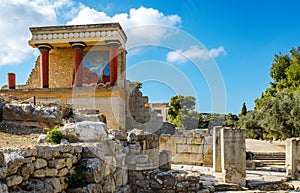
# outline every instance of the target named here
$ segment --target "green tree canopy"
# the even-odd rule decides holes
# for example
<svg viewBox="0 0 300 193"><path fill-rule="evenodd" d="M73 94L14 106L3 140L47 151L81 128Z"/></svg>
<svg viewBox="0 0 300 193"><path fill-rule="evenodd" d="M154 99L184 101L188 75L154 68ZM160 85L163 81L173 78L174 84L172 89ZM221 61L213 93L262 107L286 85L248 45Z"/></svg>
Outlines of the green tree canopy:
<svg viewBox="0 0 300 193"><path fill-rule="evenodd" d="M194 112L195 106L195 97L191 96L187 96L178 95L171 97L169 105L168 115L169 113L170 122L174 123L176 126L187 130L192 129L196 129L198 125L199 113L195 111Z"/></svg>

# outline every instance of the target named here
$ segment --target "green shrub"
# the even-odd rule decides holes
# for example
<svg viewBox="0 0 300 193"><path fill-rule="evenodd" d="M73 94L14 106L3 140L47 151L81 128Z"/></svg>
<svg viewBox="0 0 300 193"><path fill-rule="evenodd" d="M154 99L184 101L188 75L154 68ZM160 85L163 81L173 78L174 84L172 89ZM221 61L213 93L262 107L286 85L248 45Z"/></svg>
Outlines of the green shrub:
<svg viewBox="0 0 300 193"><path fill-rule="evenodd" d="M59 144L61 140L62 139L64 138L63 134L59 130L60 127L56 126L52 129L48 128L45 128L43 129L47 131L46 136L47 139L52 142L56 144Z"/></svg>

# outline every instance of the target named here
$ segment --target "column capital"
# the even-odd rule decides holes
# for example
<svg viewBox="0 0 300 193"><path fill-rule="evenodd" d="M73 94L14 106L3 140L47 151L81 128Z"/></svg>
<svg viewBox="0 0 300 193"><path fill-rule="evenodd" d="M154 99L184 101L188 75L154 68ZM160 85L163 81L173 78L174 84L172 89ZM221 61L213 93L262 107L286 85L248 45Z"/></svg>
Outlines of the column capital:
<svg viewBox="0 0 300 193"><path fill-rule="evenodd" d="M107 40L105 41L107 46L110 48L118 48L121 44L119 40Z"/></svg>
<svg viewBox="0 0 300 193"><path fill-rule="evenodd" d="M39 44L35 45L37 46L39 50L44 50L49 51L54 48L49 44L45 43L46 44Z"/></svg>
<svg viewBox="0 0 300 193"><path fill-rule="evenodd" d="M69 43L72 47L74 49L83 49L88 46L83 42L69 42Z"/></svg>

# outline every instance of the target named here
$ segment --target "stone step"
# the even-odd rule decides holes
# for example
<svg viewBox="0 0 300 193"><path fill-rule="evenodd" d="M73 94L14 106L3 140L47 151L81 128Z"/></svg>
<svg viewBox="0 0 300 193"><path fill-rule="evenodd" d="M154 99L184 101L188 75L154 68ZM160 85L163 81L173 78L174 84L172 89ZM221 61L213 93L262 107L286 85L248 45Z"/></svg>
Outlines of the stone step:
<svg viewBox="0 0 300 193"><path fill-rule="evenodd" d="M257 166L255 167L260 167L270 165L281 165L279 166L285 165L285 160L256 160L255 165Z"/></svg>
<svg viewBox="0 0 300 193"><path fill-rule="evenodd" d="M264 153L260 152L251 152L253 153L256 160L285 160L285 153L281 152L269 152L271 153L263 152Z"/></svg>

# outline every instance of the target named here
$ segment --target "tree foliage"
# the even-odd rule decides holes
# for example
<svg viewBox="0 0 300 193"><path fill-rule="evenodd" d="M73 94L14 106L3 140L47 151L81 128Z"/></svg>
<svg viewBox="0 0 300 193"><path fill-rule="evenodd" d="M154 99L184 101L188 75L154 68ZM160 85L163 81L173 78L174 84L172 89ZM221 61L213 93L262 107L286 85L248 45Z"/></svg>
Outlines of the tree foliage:
<svg viewBox="0 0 300 193"><path fill-rule="evenodd" d="M271 137L277 139L284 139L292 137L298 137L300 134L300 65L300 47L297 49L292 48L289 54L282 54L280 53L275 55L272 64L270 75L273 80L270 84L270 86L261 96L261 97L255 100L255 110L247 113L246 115L241 115L238 124L240 127L244 127L247 131L247 136L253 138L260 138Z"/></svg>
<svg viewBox="0 0 300 193"><path fill-rule="evenodd" d="M247 113L247 109L245 101L242 106L242 108L239 116L246 115Z"/></svg>
<svg viewBox="0 0 300 193"><path fill-rule="evenodd" d="M196 129L198 125L199 115L199 113L194 110L195 108L195 97L191 96L187 96L177 95L172 97L171 97L169 105L170 106L168 112L170 120L173 123L178 127L185 130L194 129Z"/></svg>

